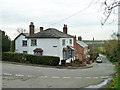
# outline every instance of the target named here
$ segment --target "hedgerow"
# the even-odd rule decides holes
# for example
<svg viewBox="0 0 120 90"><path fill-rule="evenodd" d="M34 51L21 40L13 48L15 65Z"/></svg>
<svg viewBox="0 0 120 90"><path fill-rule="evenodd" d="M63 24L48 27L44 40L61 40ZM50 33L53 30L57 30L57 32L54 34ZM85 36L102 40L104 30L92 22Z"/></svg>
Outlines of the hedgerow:
<svg viewBox="0 0 120 90"><path fill-rule="evenodd" d="M2 60L5 61L10 61L24 63L28 62L34 64L41 64L46 65L57 66L59 64L60 58L59 57L51 56L36 55L29 54L19 53L7 52L3 52L2 56Z"/></svg>

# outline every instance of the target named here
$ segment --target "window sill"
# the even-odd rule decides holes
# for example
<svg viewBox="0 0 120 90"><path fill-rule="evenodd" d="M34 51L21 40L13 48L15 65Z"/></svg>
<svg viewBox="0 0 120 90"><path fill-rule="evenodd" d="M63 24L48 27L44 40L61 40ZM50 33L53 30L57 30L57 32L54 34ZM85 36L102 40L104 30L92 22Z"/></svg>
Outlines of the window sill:
<svg viewBox="0 0 120 90"><path fill-rule="evenodd" d="M33 46L38 46L36 45L30 45Z"/></svg>
<svg viewBox="0 0 120 90"><path fill-rule="evenodd" d="M28 47L26 46L21 46L24 47Z"/></svg>

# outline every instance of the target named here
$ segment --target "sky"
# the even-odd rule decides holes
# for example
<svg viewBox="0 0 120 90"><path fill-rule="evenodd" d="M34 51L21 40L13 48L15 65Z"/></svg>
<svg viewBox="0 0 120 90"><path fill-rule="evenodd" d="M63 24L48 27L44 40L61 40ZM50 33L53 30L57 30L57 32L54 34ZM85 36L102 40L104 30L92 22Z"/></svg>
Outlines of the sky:
<svg viewBox="0 0 120 90"><path fill-rule="evenodd" d="M92 4L90 3L96 0L0 0L1 5L0 10L0 29L5 31L8 36L13 40L17 35L17 28L23 28L27 30L28 33L29 31L29 26L30 22L34 22L35 28L38 32L39 27L44 27L44 29L51 28L55 28L61 31L63 31L63 25L66 24L67 24L68 28L68 34L72 35L81 36L83 40L92 40L94 36L95 40L105 40L110 38L110 36L113 32L117 32L118 29L117 24L117 15L111 15L107 22L106 22L104 26L101 26L100 20L101 22L101 17L103 16L101 8L98 4ZM111 21L115 20L114 21L114 22Z"/></svg>

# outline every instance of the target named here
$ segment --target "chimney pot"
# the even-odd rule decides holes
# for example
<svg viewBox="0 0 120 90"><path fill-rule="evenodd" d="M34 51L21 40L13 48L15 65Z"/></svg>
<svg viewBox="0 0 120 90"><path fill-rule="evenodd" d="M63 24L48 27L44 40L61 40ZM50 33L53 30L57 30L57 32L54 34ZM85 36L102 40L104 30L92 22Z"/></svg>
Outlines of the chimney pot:
<svg viewBox="0 0 120 90"><path fill-rule="evenodd" d="M30 22L30 25L33 25L33 22Z"/></svg>
<svg viewBox="0 0 120 90"><path fill-rule="evenodd" d="M43 27L40 27L40 32L44 31L43 30Z"/></svg>
<svg viewBox="0 0 120 90"><path fill-rule="evenodd" d="M80 36L79 35L78 40L82 41L82 37Z"/></svg>
<svg viewBox="0 0 120 90"><path fill-rule="evenodd" d="M30 22L29 29L29 34L32 35L34 34L34 27L33 22Z"/></svg>
<svg viewBox="0 0 120 90"><path fill-rule="evenodd" d="M65 24L64 23L63 32L67 34L67 25Z"/></svg>

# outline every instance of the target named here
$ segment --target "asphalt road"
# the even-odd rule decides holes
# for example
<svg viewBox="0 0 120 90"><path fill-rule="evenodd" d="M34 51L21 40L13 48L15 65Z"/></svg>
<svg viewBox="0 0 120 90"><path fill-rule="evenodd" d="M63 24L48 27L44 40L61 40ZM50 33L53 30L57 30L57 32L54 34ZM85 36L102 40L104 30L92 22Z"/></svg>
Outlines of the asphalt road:
<svg viewBox="0 0 120 90"><path fill-rule="evenodd" d="M103 59L103 63L94 63L92 68L80 69L67 69L49 68L43 67L31 66L19 65L6 63L2 63L2 87L5 88L81 88L86 87L90 85L94 85L99 83L103 81L108 78L112 77L112 74L116 72L115 66L110 63L106 58L105 56L101 56Z"/></svg>

